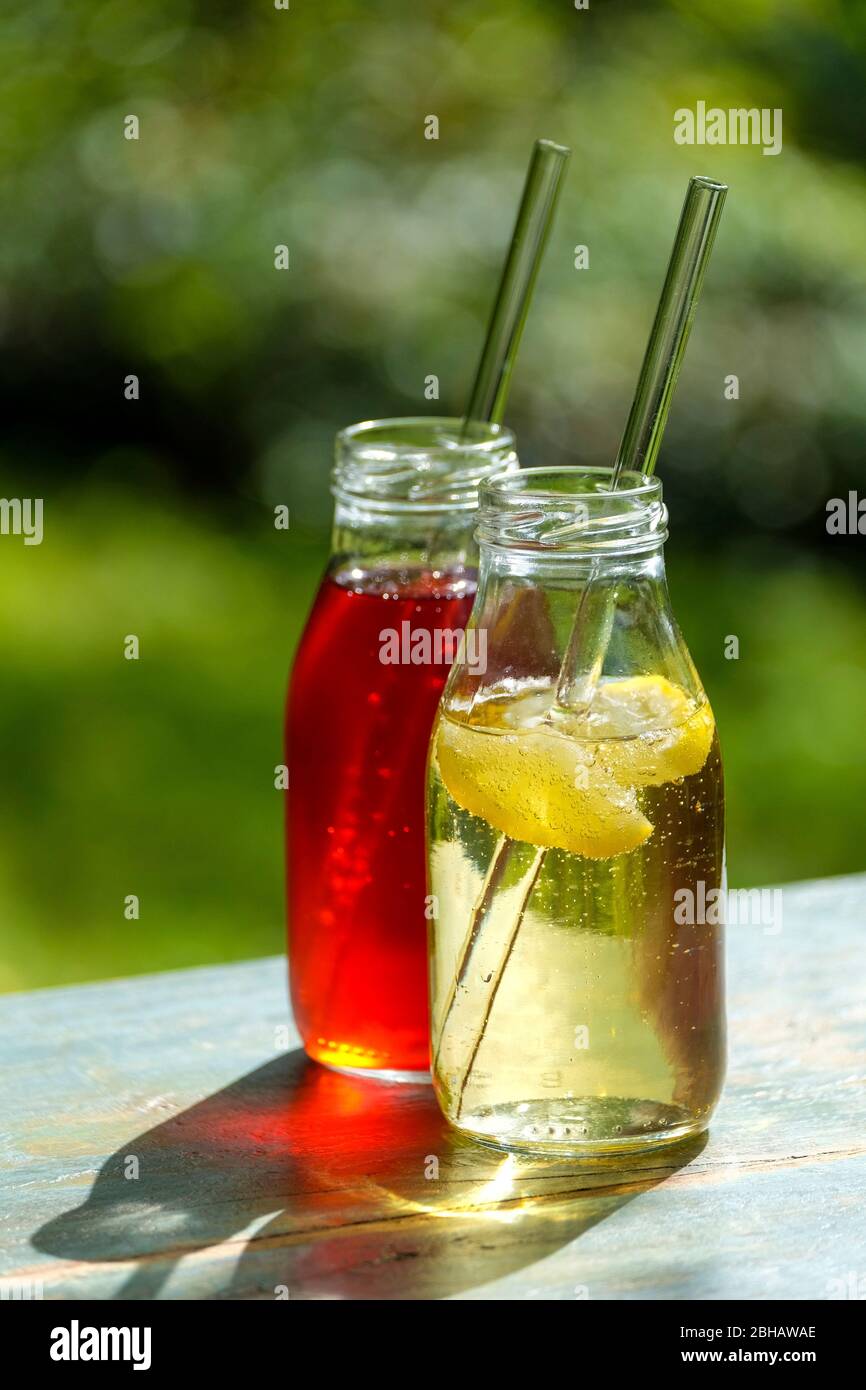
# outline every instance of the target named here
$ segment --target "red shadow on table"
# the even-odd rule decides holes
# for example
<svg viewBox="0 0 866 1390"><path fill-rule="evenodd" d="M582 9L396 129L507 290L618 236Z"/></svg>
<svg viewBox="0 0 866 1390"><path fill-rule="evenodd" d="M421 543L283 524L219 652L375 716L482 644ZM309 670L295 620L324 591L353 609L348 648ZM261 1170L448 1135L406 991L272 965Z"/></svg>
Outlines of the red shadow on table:
<svg viewBox="0 0 866 1390"><path fill-rule="evenodd" d="M105 1162L85 1203L42 1227L33 1238L37 1248L72 1261L136 1262L118 1297L136 1300L173 1295L164 1285L182 1260L200 1263L194 1284L178 1281L175 1292L196 1297L386 1299L440 1298L481 1287L550 1256L632 1199L667 1179L701 1152L704 1137L657 1153L583 1164L508 1155L462 1139L443 1122L429 1087L387 1086L334 1073L311 1063L298 1050L271 1062L132 1139ZM589 1266L584 1281L591 1297L605 1297L604 1289L593 1290Z"/></svg>

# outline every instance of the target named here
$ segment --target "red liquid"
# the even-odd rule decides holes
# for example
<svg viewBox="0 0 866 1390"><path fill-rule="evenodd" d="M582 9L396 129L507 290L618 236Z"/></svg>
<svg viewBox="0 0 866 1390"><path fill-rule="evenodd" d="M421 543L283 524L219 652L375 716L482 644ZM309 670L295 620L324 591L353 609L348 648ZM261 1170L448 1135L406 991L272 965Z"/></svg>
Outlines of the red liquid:
<svg viewBox="0 0 866 1390"><path fill-rule="evenodd" d="M353 575L323 580L295 660L287 709L286 746L290 780L287 850L289 873L289 941L293 1008L307 1052L319 1061L355 1068L426 1071L429 1065L424 781L430 731L448 670L447 664L384 664L380 659L384 631L408 622L412 633L463 629L474 599L475 576L420 573L399 577L371 574L356 579Z"/></svg>

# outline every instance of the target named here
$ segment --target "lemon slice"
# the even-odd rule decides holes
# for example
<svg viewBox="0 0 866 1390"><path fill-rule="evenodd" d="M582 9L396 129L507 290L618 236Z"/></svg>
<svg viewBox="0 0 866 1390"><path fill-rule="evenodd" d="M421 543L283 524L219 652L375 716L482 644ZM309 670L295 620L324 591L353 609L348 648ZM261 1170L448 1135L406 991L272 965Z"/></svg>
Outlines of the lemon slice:
<svg viewBox="0 0 866 1390"><path fill-rule="evenodd" d="M637 807L636 794L586 764L587 748L555 732L537 729L516 733L491 732L444 718L440 725L435 754L445 786L458 804L514 839L549 848L559 848L590 857L603 858L635 847L646 839L653 829Z"/></svg>
<svg viewBox="0 0 866 1390"><path fill-rule="evenodd" d="M706 704L697 708L683 691L658 675L606 683L599 690L587 724L592 736L577 738L539 720L542 701L552 702L552 693L535 691L507 701L496 701L477 711L479 723L468 724L443 715L436 732L435 758L447 790L459 805L515 840L595 858L608 858L637 848L654 829L638 805L637 789L680 779L700 770L709 752L715 724Z"/></svg>
<svg viewBox="0 0 866 1390"><path fill-rule="evenodd" d="M599 755L616 779L633 787L658 786L697 773L705 763L711 747L715 726L708 703L697 707L684 691L661 676L645 676L609 682L599 688L598 698L593 705L593 715L601 716L594 729L612 741L600 744Z"/></svg>

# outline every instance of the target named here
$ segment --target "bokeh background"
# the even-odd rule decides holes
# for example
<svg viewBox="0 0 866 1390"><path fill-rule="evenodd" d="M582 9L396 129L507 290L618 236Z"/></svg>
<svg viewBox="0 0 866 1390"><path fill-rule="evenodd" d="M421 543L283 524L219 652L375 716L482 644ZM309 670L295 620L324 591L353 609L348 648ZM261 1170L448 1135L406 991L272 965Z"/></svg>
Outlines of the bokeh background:
<svg viewBox="0 0 866 1390"><path fill-rule="evenodd" d="M509 413L524 462L609 463L619 439L688 176L704 172L732 185L660 464L673 523L667 558L675 608L716 710L728 765L730 881L764 884L866 868L862 810L866 801L866 611L862 537L827 535L826 501L866 487L866 6L851 0L689 0L653 3L490 0L294 0L282 11L269 0L7 0L0 37L2 495L45 498L45 543L0 535L0 988L29 987L276 952L283 947L281 796L274 788L286 672L327 551L329 462L335 429L359 418L462 409L534 136L572 145L570 172L515 377ZM773 159L754 147L687 148L673 143L673 111L696 104L783 108L783 152ZM291 506L290 532L274 531L274 504ZM123 660L125 634L140 636L141 660ZM128 893L141 896L141 920L123 918ZM441 380L439 405L423 398L428 374ZM122 138L127 114L140 117L139 141ZM275 245L290 247L290 270L274 269ZM724 377L739 376L740 400L724 399ZM573 268L577 244L590 247L590 269ZM140 400L123 397L128 374L140 377ZM428 114L440 119L439 141L423 138ZM739 637L739 660L724 659L726 636Z"/></svg>

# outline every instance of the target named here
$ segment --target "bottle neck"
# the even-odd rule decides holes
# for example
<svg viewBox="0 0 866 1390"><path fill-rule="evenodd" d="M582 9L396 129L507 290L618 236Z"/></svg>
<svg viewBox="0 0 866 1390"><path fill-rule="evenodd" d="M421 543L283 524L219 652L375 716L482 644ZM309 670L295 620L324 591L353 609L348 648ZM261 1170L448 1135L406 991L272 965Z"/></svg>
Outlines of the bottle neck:
<svg viewBox="0 0 866 1390"><path fill-rule="evenodd" d="M692 698L700 700L700 683L677 626L667 586L662 545L639 554L569 557L566 564L556 556L520 553L508 548L482 543L477 595L470 622L478 644L483 639L486 665L483 673L465 665L455 672L447 696L453 707L468 708L486 693L506 695L523 686L559 686L565 673L578 688L582 665L598 647L598 679L615 679L652 674L664 677Z"/></svg>
<svg viewBox="0 0 866 1390"><path fill-rule="evenodd" d="M667 517L658 480L626 472L621 489L609 491L609 470L530 469L484 484L478 530L481 553L479 588L468 630L485 649L484 663L464 663L453 671L445 697L447 708L469 710L479 698L509 699L520 689L545 699L550 692L570 709L588 707L603 682L632 680L635 698L651 698L652 680L666 680L696 702L702 698L700 683L673 617L665 578L663 544L667 534Z"/></svg>
<svg viewBox="0 0 866 1390"><path fill-rule="evenodd" d="M512 433L500 425L473 423L470 429L461 420L444 417L412 417L364 422L337 435L333 481L335 501L331 571L346 569L389 576L399 585L401 575L448 573L463 574L477 568L477 548L474 536L480 484L487 479L518 468Z"/></svg>
<svg viewBox="0 0 866 1390"><path fill-rule="evenodd" d="M643 545L638 551L623 549L609 554L591 551L560 553L554 550L528 550L481 541L480 575L489 580L507 579L567 589L582 589L590 579L604 585L620 582L665 583L665 569L663 541L660 537L650 549Z"/></svg>
<svg viewBox="0 0 866 1390"><path fill-rule="evenodd" d="M621 473L621 487L609 491L610 473L605 469L551 468L532 468L489 480L483 485L478 534L480 544L505 557L500 563L516 567L532 566L551 574L614 569L659 554L667 535L667 512L659 480L629 471Z"/></svg>
<svg viewBox="0 0 866 1390"><path fill-rule="evenodd" d="M477 571L478 553L474 534L477 518L475 510L429 510L422 513L366 507L356 499L347 499L337 496L331 539L331 558L329 568L332 574L356 569L364 572L389 573L396 577L421 572L436 572L460 574Z"/></svg>

